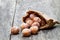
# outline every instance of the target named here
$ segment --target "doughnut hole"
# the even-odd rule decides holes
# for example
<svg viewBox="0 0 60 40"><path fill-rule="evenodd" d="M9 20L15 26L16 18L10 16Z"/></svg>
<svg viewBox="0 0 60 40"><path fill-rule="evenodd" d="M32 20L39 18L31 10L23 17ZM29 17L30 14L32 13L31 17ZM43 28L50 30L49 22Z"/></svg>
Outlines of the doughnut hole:
<svg viewBox="0 0 60 40"><path fill-rule="evenodd" d="M29 21L25 22L31 26L33 22L32 20L27 20Z"/></svg>
<svg viewBox="0 0 60 40"><path fill-rule="evenodd" d="M33 26L31 27L30 28L32 34L37 34L38 32L38 26Z"/></svg>
<svg viewBox="0 0 60 40"><path fill-rule="evenodd" d="M22 35L26 37L30 36L31 34L31 30L26 28L22 30Z"/></svg>
<svg viewBox="0 0 60 40"><path fill-rule="evenodd" d="M33 14L30 14L30 18L33 19L35 17L37 17Z"/></svg>
<svg viewBox="0 0 60 40"><path fill-rule="evenodd" d="M33 21L38 22L40 23L41 21L42 20L38 17L34 17Z"/></svg>
<svg viewBox="0 0 60 40"><path fill-rule="evenodd" d="M29 24L25 23L23 23L22 22L21 27L22 30L26 28L29 28Z"/></svg>
<svg viewBox="0 0 60 40"><path fill-rule="evenodd" d="M18 34L20 29L17 27L11 27L11 34L16 35L14 34Z"/></svg>
<svg viewBox="0 0 60 40"><path fill-rule="evenodd" d="M34 26L38 26L39 28L40 24L37 22L35 22L31 25Z"/></svg>

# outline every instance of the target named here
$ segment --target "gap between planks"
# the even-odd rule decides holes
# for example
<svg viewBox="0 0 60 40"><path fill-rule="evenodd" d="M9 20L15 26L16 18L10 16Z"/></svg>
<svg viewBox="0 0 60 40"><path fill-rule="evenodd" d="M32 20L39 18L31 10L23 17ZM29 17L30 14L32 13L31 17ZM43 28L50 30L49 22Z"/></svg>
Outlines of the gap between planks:
<svg viewBox="0 0 60 40"><path fill-rule="evenodd" d="M15 2L15 6L13 18L11 27L13 27L14 21L16 10L17 0ZM9 40L11 40L11 34L10 32L10 36Z"/></svg>

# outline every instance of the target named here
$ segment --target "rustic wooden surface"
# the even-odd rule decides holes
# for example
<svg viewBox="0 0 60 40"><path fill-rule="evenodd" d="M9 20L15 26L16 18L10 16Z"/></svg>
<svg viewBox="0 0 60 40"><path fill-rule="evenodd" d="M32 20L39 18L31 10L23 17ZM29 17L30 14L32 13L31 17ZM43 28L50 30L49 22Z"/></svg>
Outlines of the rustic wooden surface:
<svg viewBox="0 0 60 40"><path fill-rule="evenodd" d="M13 15L14 15L15 5L15 0L0 0L0 40L9 40L10 36L10 29L12 25Z"/></svg>
<svg viewBox="0 0 60 40"><path fill-rule="evenodd" d="M35 10L40 11L49 16L58 20L59 22L60 20L60 0L0 0L0 40L9 40L10 38L10 29L12 25L13 20L14 18L14 21L13 26L20 27L20 26L22 22L22 18L25 14L26 11L31 9ZM22 34L20 30L20 33L17 35L11 35L11 40L60 40L60 25L56 25L55 27L57 27L49 30L43 30L39 31L37 35L33 35L29 37L22 37ZM14 17L14 15L15 15L15 16Z"/></svg>

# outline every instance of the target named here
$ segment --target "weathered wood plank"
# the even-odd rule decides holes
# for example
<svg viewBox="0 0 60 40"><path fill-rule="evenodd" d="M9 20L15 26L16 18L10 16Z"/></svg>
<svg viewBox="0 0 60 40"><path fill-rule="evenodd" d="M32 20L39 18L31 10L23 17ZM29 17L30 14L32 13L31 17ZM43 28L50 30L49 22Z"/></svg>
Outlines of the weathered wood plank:
<svg viewBox="0 0 60 40"><path fill-rule="evenodd" d="M24 16L26 11L31 9L35 10L40 11L48 15L49 16L54 18L60 20L59 17L59 15L60 11L59 13L60 7L59 3L60 5L60 1L58 0L43 0L45 1L41 0L17 0L16 13L15 13L14 26L20 27L20 26L22 22L21 19L22 21L22 16ZM33 35L29 37L22 37L22 33L20 31L20 34L16 35L12 35L11 40L59 40L60 38L59 34L60 36L59 32L60 34L59 30L60 32L60 27L59 29L60 24L59 26L57 26L58 27L52 30L45 30L39 31L37 35ZM56 32L57 32L57 33L56 34Z"/></svg>
<svg viewBox="0 0 60 40"><path fill-rule="evenodd" d="M0 40L9 40L10 33L10 29L12 22L14 13L15 1L16 0L0 0Z"/></svg>

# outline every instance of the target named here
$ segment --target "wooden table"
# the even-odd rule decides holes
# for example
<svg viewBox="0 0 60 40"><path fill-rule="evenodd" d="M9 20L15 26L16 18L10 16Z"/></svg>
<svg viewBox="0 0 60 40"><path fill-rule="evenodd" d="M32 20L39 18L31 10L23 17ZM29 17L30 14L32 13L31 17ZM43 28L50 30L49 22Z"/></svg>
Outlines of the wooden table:
<svg viewBox="0 0 60 40"><path fill-rule="evenodd" d="M21 18L22 20L22 16L24 16L26 11L31 9L35 10L40 11L49 16L58 20L59 22L60 20L60 0L0 0L0 40L56 40L60 40L60 25L57 25L55 26L56 28L49 30L43 30L39 31L37 35L33 35L29 37L22 37L22 34L20 30L20 33L17 35L11 35L11 39L10 38L10 29L12 26L13 23L13 26L20 27L21 23L22 23Z"/></svg>

